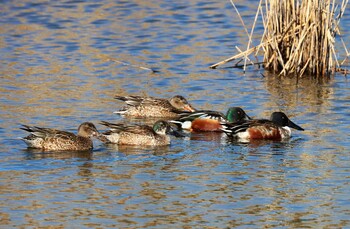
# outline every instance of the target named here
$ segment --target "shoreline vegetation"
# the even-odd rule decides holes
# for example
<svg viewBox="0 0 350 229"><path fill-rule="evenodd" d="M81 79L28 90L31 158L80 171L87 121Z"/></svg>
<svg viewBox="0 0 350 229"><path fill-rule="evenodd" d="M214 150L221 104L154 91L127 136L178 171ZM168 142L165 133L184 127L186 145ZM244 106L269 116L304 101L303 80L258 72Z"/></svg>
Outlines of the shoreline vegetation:
<svg viewBox="0 0 350 229"><path fill-rule="evenodd" d="M347 61L349 53L341 36L339 24L349 0L342 0L341 4L337 4L335 0L308 1L294 0L260 0L250 35L239 12L232 0L230 1L237 13L249 39L246 50L241 50L237 48L240 53L210 66L210 68L214 69L223 64L236 60L236 67L243 67L244 71L247 65L254 65L262 63L254 63L251 56L254 55L254 60L263 50L263 64L264 68L282 76L296 76L301 77L305 74L317 77L326 77L337 72L342 72L346 74L350 71L340 67ZM259 45L252 47L251 46L254 29L259 16L261 17L264 28L264 32ZM344 60L339 61L337 57L337 51L335 47L336 37L341 40L346 56Z"/></svg>

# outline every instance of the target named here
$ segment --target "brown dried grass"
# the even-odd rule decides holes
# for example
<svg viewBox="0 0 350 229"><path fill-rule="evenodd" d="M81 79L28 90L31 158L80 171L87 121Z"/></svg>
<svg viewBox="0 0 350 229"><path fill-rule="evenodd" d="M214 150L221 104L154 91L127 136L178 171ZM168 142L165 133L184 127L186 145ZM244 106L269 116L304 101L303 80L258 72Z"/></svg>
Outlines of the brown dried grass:
<svg viewBox="0 0 350 229"><path fill-rule="evenodd" d="M245 69L249 54L257 56L259 51L262 49L264 54L263 59L264 67L281 75L292 75L301 76L306 73L309 75L320 76L327 76L333 73L340 67L335 48L336 35L340 34L339 27L339 23L349 0L342 0L341 4L337 5L335 0L304 1L298 0L260 0L257 12L251 33L249 34L239 13L232 0L231 2L239 16L249 38L247 49L232 57L211 66L209 68L214 68L231 61L244 59L244 71ZM261 15L264 28L264 32L260 44L254 47L250 48L253 33L258 15ZM348 52L344 44L344 49L348 56Z"/></svg>

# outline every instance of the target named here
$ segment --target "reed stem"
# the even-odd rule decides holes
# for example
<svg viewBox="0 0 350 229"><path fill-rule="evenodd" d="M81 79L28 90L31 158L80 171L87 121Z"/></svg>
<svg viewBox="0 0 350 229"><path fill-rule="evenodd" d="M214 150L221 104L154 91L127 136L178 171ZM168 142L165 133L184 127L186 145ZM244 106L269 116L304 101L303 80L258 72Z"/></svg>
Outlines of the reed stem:
<svg viewBox="0 0 350 229"><path fill-rule="evenodd" d="M249 60L249 55L258 55L259 50L263 50L263 57L264 67L281 75L291 75L302 76L304 73L318 77L323 76L328 76L340 68L335 47L336 36L340 35L339 26L339 22L345 11L349 0L343 0L339 6L335 0L321 0L317 1L313 0L265 0L265 4L260 0L256 15L261 14L264 30L260 44L250 49L252 34L258 17L256 16L250 35L244 24L237 9L231 0L231 2L238 14L244 27L248 37L247 49L232 57L211 66L209 68L215 68L230 61L244 59L244 66ZM350 55L342 39L346 55Z"/></svg>

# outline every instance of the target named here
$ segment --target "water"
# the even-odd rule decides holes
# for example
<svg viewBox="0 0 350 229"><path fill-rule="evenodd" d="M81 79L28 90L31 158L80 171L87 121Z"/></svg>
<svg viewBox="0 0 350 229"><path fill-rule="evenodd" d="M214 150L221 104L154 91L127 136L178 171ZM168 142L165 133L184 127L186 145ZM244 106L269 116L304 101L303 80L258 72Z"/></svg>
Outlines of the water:
<svg viewBox="0 0 350 229"><path fill-rule="evenodd" d="M21 228L53 227L80 228L206 228L307 228L334 228L349 227L350 206L349 193L350 162L349 131L349 83L347 77L339 75L323 82L307 79L299 81L275 78L271 73L252 67L244 74L241 69L229 68L210 70L208 66L236 54L235 46L245 48L247 38L229 2L201 1L105 1L92 2L74 1L20 1L2 1L0 39L0 105L0 224L2 228L16 227ZM19 129L20 124L26 124L58 128L75 132L80 122L89 121L96 123L98 129L103 129L98 121L149 122L145 120L124 119L111 113L123 105L112 98L116 93L148 95L166 98L176 94L184 95L197 108L224 111L230 106L242 106L249 115L255 117L268 117L272 111L282 110L296 123L305 128L304 132L293 131L293 138L284 142L264 141L242 144L228 142L223 135L215 133L191 135L183 139L173 137L171 146L151 148L107 146L95 140L94 152L77 153L73 152L57 153L29 150L18 138L27 134ZM236 3L249 27L255 15L256 1ZM118 61L156 69L157 73L122 64ZM342 23L346 42L349 20L347 14ZM261 25L256 29L261 33Z"/></svg>

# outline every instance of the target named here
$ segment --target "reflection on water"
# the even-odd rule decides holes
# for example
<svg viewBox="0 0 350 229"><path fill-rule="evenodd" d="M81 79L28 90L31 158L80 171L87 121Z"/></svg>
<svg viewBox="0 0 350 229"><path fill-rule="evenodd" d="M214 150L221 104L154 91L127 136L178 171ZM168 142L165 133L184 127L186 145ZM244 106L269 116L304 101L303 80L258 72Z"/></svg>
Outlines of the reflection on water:
<svg viewBox="0 0 350 229"><path fill-rule="evenodd" d="M216 142L220 142L225 141L226 137L224 133L218 132L195 132L190 134L190 138L188 138L192 141L207 141L215 143Z"/></svg>
<svg viewBox="0 0 350 229"><path fill-rule="evenodd" d="M330 106L330 101L334 96L334 88L328 86L332 84L332 79L314 79L311 77L297 78L281 77L277 77L268 73L265 78L265 83L266 87L269 92L275 99L278 103L279 106L287 106L291 107L308 106L310 110L307 112L320 112L320 110L311 110L314 109L325 109Z"/></svg>
<svg viewBox="0 0 350 229"><path fill-rule="evenodd" d="M93 152L91 151L66 151L50 152L46 152L39 149L35 149L29 148L26 151L26 158L27 160L46 159L64 159L79 158L89 160L93 159L92 158Z"/></svg>
<svg viewBox="0 0 350 229"><path fill-rule="evenodd" d="M244 74L241 69L232 68L211 70L208 66L234 54L236 45L242 49L246 47L247 38L228 1L114 1L105 0L97 2L69 1L3 1L0 8L0 82L0 146L0 227L38 228L43 227L72 228L140 228L153 227L224 228L279 227L302 228L349 228L349 127L349 86L346 78L338 76L322 81L303 78L299 80L276 77L268 72L251 68ZM98 123L104 121L152 125L157 119L124 118L112 113L125 105L112 98L117 94L132 94L168 98L176 94L184 95L196 108L225 112L229 106L240 106L253 118L268 118L273 111L280 110L306 130L302 132L294 131L291 140L281 142L258 141L247 144L231 141L222 133L186 133L184 138L172 138L172 145L163 147L145 147L106 145L94 140L94 152L44 152L30 149L18 138L26 135L19 128L21 124L44 126L75 132L79 124L85 121L93 122L101 132L106 128ZM248 28L253 25L257 1L236 1ZM150 67L160 72L154 73L110 60L116 60L139 66ZM348 29L345 22L344 41ZM350 18L345 15L344 22Z"/></svg>
<svg viewBox="0 0 350 229"><path fill-rule="evenodd" d="M142 146L124 145L110 144L106 144L106 150L109 151L114 152L118 152L122 153L126 155L141 154L146 154L163 155L169 153L170 147L168 146Z"/></svg>

